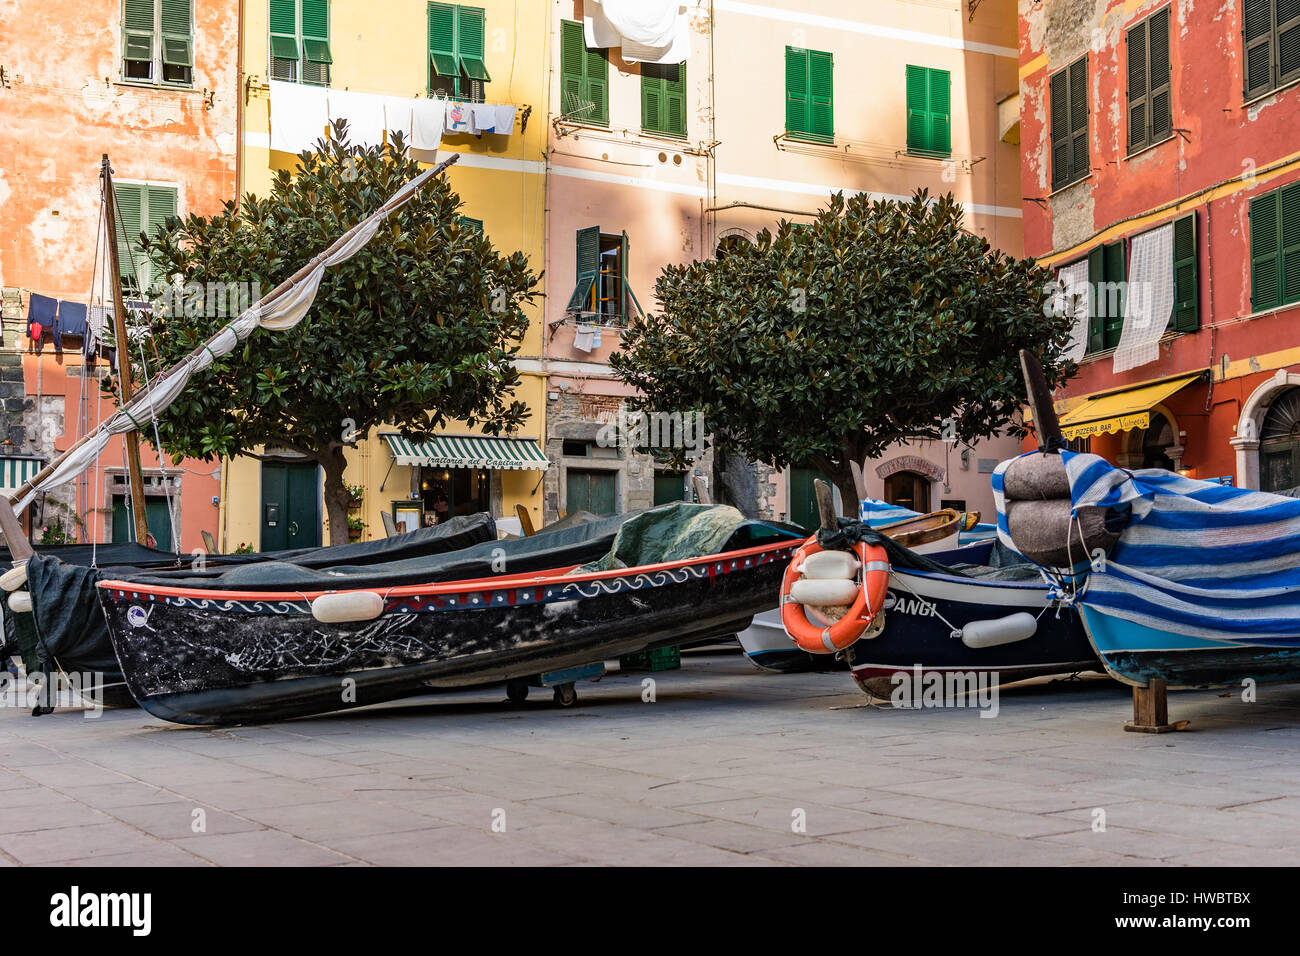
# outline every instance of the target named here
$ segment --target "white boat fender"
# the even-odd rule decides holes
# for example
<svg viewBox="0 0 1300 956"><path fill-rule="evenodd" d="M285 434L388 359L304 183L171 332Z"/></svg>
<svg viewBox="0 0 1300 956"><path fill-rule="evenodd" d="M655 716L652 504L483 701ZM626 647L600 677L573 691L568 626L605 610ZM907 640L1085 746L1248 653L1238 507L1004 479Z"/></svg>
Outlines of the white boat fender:
<svg viewBox="0 0 1300 956"><path fill-rule="evenodd" d="M9 609L16 613L29 613L33 611L33 606L30 592L23 590L12 591L9 597L8 602Z"/></svg>
<svg viewBox="0 0 1300 956"><path fill-rule="evenodd" d="M0 575L0 588L7 592L13 592L24 586L27 581L26 558L14 563L12 568Z"/></svg>
<svg viewBox="0 0 1300 956"><path fill-rule="evenodd" d="M850 552L828 550L809 555L803 562L800 569L805 579L853 579L856 575L861 562Z"/></svg>
<svg viewBox="0 0 1300 956"><path fill-rule="evenodd" d="M1002 618L969 622L960 631L962 642L969 648L986 648L1028 639L1036 633L1037 620L1027 612L1018 612Z"/></svg>
<svg viewBox="0 0 1300 956"><path fill-rule="evenodd" d="M795 602L806 605L830 606L837 605L852 605L857 598L861 586L851 580L823 579L803 579L792 583L789 598Z"/></svg>
<svg viewBox="0 0 1300 956"><path fill-rule="evenodd" d="M320 595L311 602L312 613L316 620L322 623L345 623L372 620L379 617L383 610L385 602L383 596L373 591L349 591L345 592L332 592Z"/></svg>

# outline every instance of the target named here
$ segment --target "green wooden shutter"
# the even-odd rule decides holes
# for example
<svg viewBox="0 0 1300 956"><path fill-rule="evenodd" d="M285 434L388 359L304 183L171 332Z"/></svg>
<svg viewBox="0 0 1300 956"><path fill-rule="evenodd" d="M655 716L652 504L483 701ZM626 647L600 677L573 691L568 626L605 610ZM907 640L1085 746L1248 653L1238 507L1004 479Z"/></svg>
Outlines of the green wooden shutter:
<svg viewBox="0 0 1300 956"><path fill-rule="evenodd" d="M599 270L600 226L595 226L576 230L576 265L577 281L574 289L565 311L576 312L591 311L591 290L596 281Z"/></svg>
<svg viewBox="0 0 1300 956"><path fill-rule="evenodd" d="M154 0L124 0L123 11L123 59L129 61L152 62L154 49L155 5Z"/></svg>
<svg viewBox="0 0 1300 956"><path fill-rule="evenodd" d="M809 116L811 124L809 132L815 137L830 143L834 136L833 113L833 59L830 53L809 50Z"/></svg>
<svg viewBox="0 0 1300 956"><path fill-rule="evenodd" d="M164 226L169 218L174 218L177 213L177 192L175 188L150 186L144 189L145 199L145 209L142 218L141 230L152 240L156 237L159 228ZM142 267L138 270L146 286L145 292L151 280L153 266L141 250L138 256Z"/></svg>
<svg viewBox="0 0 1300 956"><path fill-rule="evenodd" d="M934 69L928 69L929 101L930 151L946 156L951 154L951 77L949 71Z"/></svg>
<svg viewBox="0 0 1300 956"><path fill-rule="evenodd" d="M930 150L930 131L928 83L927 71L923 66L906 65L906 140L908 150L924 152Z"/></svg>
<svg viewBox="0 0 1300 956"><path fill-rule="evenodd" d="M1124 241L1120 240L1104 246L1105 281L1108 285L1119 283L1118 295L1114 295L1111 289L1107 289L1104 294L1106 303L1105 334L1107 348L1113 348L1117 346L1122 333L1126 303L1126 297L1122 283L1126 281L1126 250Z"/></svg>
<svg viewBox="0 0 1300 956"><path fill-rule="evenodd" d="M642 67L641 85L642 113L642 130L677 136L686 136L685 91L686 64L656 64L644 63Z"/></svg>
<svg viewBox="0 0 1300 956"><path fill-rule="evenodd" d="M470 79L482 82L491 81L485 63L485 11L480 8L457 6L457 32L456 49L461 68Z"/></svg>
<svg viewBox="0 0 1300 956"><path fill-rule="evenodd" d="M476 219L464 216L459 216L458 218L461 228L470 234L479 235L483 235L483 221L480 219Z"/></svg>
<svg viewBox="0 0 1300 956"><path fill-rule="evenodd" d="M1247 100L1256 97L1274 88L1273 75L1272 51L1273 45L1272 0L1243 0L1243 35L1245 63L1244 68L1244 95Z"/></svg>
<svg viewBox="0 0 1300 956"><path fill-rule="evenodd" d="M1281 247L1280 266L1280 292L1282 304L1300 302L1300 183L1296 183L1279 190L1279 210Z"/></svg>
<svg viewBox="0 0 1300 956"><path fill-rule="evenodd" d="M585 118L590 122L606 125L609 121L609 95L608 62L605 51L585 48L585 38L583 44L583 74L584 78L583 97L594 105ZM578 33L581 37L581 25Z"/></svg>
<svg viewBox="0 0 1300 956"><path fill-rule="evenodd" d="M1173 225L1173 250L1174 304L1169 327L1176 331L1195 331L1199 326L1198 251L1196 221L1198 216L1194 212L1176 220Z"/></svg>
<svg viewBox="0 0 1300 956"><path fill-rule="evenodd" d="M297 9L295 0L270 0L269 15L270 53L271 57L270 71L272 79L293 80L298 79L298 63L300 55L298 41Z"/></svg>
<svg viewBox="0 0 1300 956"><path fill-rule="evenodd" d="M1251 310L1257 313L1280 305L1279 235L1279 193L1275 191L1252 199L1249 206L1251 271Z"/></svg>
<svg viewBox="0 0 1300 956"><path fill-rule="evenodd" d="M663 76L650 69L651 64L643 64L641 82L641 125L643 130L649 132L664 132L665 121L664 88Z"/></svg>
<svg viewBox="0 0 1300 956"><path fill-rule="evenodd" d="M1069 67L1069 94L1071 149L1070 178L1074 180L1086 177L1090 172L1089 144L1088 73L1088 62L1086 54Z"/></svg>
<svg viewBox="0 0 1300 956"><path fill-rule="evenodd" d="M1149 17L1148 25L1149 140L1153 143L1172 136L1172 111L1170 45L1170 8L1166 7Z"/></svg>
<svg viewBox="0 0 1300 956"><path fill-rule="evenodd" d="M329 45L329 0L301 0L303 62L301 73L302 82L314 85L327 85L329 81L329 66L333 63Z"/></svg>
<svg viewBox="0 0 1300 956"><path fill-rule="evenodd" d="M145 187L133 184L121 184L114 182L117 221L115 230L118 250L119 266L122 279L134 283L134 266L142 227L143 195Z"/></svg>
<svg viewBox="0 0 1300 956"><path fill-rule="evenodd" d="M1128 122L1128 152L1133 153L1147 146L1150 140L1147 110L1149 104L1147 30L1148 22L1142 21L1127 32L1127 100Z"/></svg>
<svg viewBox="0 0 1300 956"><path fill-rule="evenodd" d="M162 59L165 64L177 66L192 66L192 17L191 0L161 0Z"/></svg>
<svg viewBox="0 0 1300 956"><path fill-rule="evenodd" d="M562 24L561 37L561 113L566 116L573 115L582 116L583 63L585 52L585 43L582 23L564 20Z"/></svg>
<svg viewBox="0 0 1300 956"><path fill-rule="evenodd" d="M1300 76L1300 2L1296 0L1277 0L1276 23L1276 38L1278 85L1283 85Z"/></svg>
<svg viewBox="0 0 1300 956"><path fill-rule="evenodd" d="M687 64L683 62L669 68L664 81L664 104L666 119L663 132L683 137L687 135L687 117L686 106L687 88L686 84Z"/></svg>
<svg viewBox="0 0 1300 956"><path fill-rule="evenodd" d="M807 134L812 130L809 115L808 64L810 51L787 46L785 50L786 68L786 131L792 134Z"/></svg>
<svg viewBox="0 0 1300 956"><path fill-rule="evenodd" d="M1089 316L1087 353L1093 353L1105 350L1105 304L1098 292L1104 279L1104 248L1099 246L1090 251L1088 258L1089 288Z"/></svg>
<svg viewBox="0 0 1300 956"><path fill-rule="evenodd" d="M630 242L627 234L624 230L621 235L620 258L620 283L622 291L621 315L625 319L643 313L629 280Z"/></svg>
<svg viewBox="0 0 1300 956"><path fill-rule="evenodd" d="M433 74L446 78L455 78L459 76L459 66L457 57L455 40L456 8L449 4L430 2L427 9L428 19L428 45L430 62Z"/></svg>
<svg viewBox="0 0 1300 956"><path fill-rule="evenodd" d="M1052 165L1051 179L1053 192L1070 182L1071 154L1071 142L1069 128L1068 72L1063 69L1050 78L1051 147Z"/></svg>

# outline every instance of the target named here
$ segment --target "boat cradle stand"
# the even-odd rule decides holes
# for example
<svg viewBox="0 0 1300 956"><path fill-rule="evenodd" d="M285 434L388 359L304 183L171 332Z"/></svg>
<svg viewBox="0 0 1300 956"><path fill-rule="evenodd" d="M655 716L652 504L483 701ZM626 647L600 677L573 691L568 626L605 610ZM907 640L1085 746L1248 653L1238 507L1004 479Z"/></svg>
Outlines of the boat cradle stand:
<svg viewBox="0 0 1300 956"><path fill-rule="evenodd" d="M562 707L572 707L577 701L575 682L579 680L598 680L605 675L605 664L601 661L544 673L528 678L519 678L506 681L506 691L508 699L516 704L526 700L530 687L550 687L554 689L554 701Z"/></svg>
<svg viewBox="0 0 1300 956"><path fill-rule="evenodd" d="M1168 719L1167 694L1167 684L1164 678L1152 678L1145 687L1133 687L1134 718L1132 722L1125 724L1124 730L1129 732L1150 733L1156 734L1181 730L1187 727L1191 721L1185 720L1170 723Z"/></svg>

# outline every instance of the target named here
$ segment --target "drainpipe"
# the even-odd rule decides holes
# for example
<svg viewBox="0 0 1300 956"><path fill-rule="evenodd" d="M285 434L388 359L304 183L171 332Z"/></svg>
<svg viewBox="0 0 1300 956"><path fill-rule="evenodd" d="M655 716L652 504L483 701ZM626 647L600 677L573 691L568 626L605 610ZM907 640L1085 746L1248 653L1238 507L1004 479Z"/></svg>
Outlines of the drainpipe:
<svg viewBox="0 0 1300 956"><path fill-rule="evenodd" d="M244 67L244 36L243 31L245 12L245 0L238 0L237 12L238 20L236 27L237 31L237 47L235 97L236 107L236 167L235 200L237 209L243 193L243 151L244 113L244 97L242 93L245 74Z"/></svg>

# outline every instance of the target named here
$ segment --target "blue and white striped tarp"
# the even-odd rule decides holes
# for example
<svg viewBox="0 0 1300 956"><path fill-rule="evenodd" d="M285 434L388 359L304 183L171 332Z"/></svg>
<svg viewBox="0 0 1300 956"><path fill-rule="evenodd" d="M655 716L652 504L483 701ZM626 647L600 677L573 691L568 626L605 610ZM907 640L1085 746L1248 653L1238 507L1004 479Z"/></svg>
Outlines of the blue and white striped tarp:
<svg viewBox="0 0 1300 956"><path fill-rule="evenodd" d="M1094 455L1062 452L1069 478L1073 506L1130 506L1133 518L1110 555L1094 563L1080 602L1121 619L1186 636L1277 646L1300 646L1300 500L1188 478L1160 469L1125 471ZM998 514L998 534L1008 546L1003 475L1010 462L1003 462L994 473L992 483Z"/></svg>

